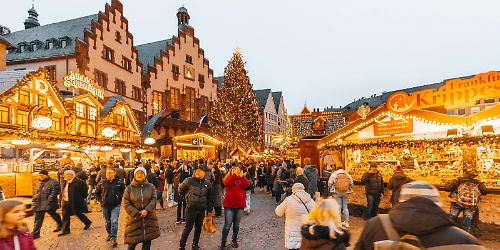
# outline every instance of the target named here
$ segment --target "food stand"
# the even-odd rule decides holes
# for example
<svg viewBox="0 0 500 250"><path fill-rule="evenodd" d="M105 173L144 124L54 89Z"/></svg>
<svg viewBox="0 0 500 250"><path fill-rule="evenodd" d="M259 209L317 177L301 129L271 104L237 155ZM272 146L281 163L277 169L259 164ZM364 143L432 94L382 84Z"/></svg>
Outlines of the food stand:
<svg viewBox="0 0 500 250"><path fill-rule="evenodd" d="M56 87L57 83L50 81L47 70L42 68L28 73L19 79L12 79L7 83L3 83L0 93L0 183L8 197L17 196L31 196L38 180L36 172L42 169L48 170L53 177L63 164L62 155L66 154L75 163L82 163L87 166L98 157L105 158L111 155L110 151L114 150L122 155L128 153L130 162L134 156L132 152L140 147L136 140L136 135L140 135L136 120L128 105L122 101L103 98L103 90L89 78L72 72L64 80L63 84L72 88L78 88L88 93L76 95L74 90L72 96L63 96Z"/></svg>
<svg viewBox="0 0 500 250"><path fill-rule="evenodd" d="M456 178L463 176L464 171L475 170L479 173L478 178L486 184L489 189L500 189L500 104L493 104L473 114L460 116L447 114L446 111L458 107L473 107L481 100L499 97L499 72L490 72L467 79L453 79L437 90L428 89L410 94L402 92L396 92L389 97L386 104L375 109L364 118L359 119L320 140L318 146L319 151L331 150L339 152L343 164L355 180L359 180L371 162L377 163L385 181L388 181L394 172L394 167L399 163L410 178L427 181L436 185L441 186Z"/></svg>
<svg viewBox="0 0 500 250"><path fill-rule="evenodd" d="M202 158L209 159L216 159L218 156L218 146L222 144L223 142L215 138L203 133L194 133L196 134L191 134L173 137L174 147L174 154L176 157L176 159L190 160L194 160Z"/></svg>

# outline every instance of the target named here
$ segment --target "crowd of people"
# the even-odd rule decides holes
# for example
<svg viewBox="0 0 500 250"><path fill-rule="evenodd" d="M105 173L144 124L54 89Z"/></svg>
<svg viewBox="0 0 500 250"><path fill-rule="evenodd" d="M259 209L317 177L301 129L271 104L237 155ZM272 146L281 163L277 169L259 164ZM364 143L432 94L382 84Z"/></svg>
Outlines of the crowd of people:
<svg viewBox="0 0 500 250"><path fill-rule="evenodd" d="M35 249L33 239L39 238L46 213L58 224L54 232L61 236L71 234L71 218L75 215L83 224L83 230L91 229L92 222L86 215L89 211L89 205L93 200L100 205L109 244L114 247L118 245L117 239L119 215L125 211L124 243L130 249L136 249L138 244L144 249L150 249L152 241L160 236L161 232L156 212L159 204L160 209L176 207L176 225L183 224L184 228L179 243L179 249L185 249L189 235L194 231L191 249L200 249L200 238L205 220L223 216L224 224L221 233L220 249L239 248L238 235L242 218L252 212L252 193L259 191L269 194L276 202L275 214L285 218L285 249L344 249L350 245L348 196L353 193L354 180L342 166L330 166L322 171L312 164L310 158L305 158L303 166L289 160L228 162L200 159L196 161L188 161L165 159L154 161L137 161L133 169L125 170L124 164L111 158L107 161L97 161L87 168L79 164L68 163L59 173L58 179L52 178L46 170L39 171L40 183L32 199L32 209L34 213L34 227L31 234L21 220L24 216L25 204L11 200L0 201L0 249ZM361 179L365 189L367 204L364 216L366 223L359 239L353 249L420 249L453 245L470 249L480 249L478 240L470 234L472 218L477 211L480 196L486 194L486 187L475 178L475 171L468 171L465 176L454 181L445 188L454 199L449 215L442 208L443 204L437 189L429 183L412 180L405 175L401 166L396 166L394 174L386 186L376 164L372 163ZM392 207L387 215L378 215L380 200L386 188L392 191L390 200ZM456 226L458 215L463 212L462 229ZM232 227L231 243L226 242ZM8 246L22 246L22 248L8 248ZM61 207L62 217L57 211Z"/></svg>

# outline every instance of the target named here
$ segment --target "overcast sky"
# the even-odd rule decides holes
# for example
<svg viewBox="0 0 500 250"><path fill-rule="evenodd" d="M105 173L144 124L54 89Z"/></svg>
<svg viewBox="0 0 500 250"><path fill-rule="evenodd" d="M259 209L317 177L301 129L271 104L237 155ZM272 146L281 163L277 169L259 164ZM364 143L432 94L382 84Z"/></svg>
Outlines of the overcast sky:
<svg viewBox="0 0 500 250"><path fill-rule="evenodd" d="M131 31L136 45L168 38L177 33L176 9L184 4L191 16L190 24L195 28L195 33L216 76L221 75L235 48L240 47L247 64L250 78L256 89L270 88L274 91L283 91L289 114L297 114L306 101L309 107L343 106L356 99L391 90L441 81L445 79L500 69L500 0L469 1L465 0L423 0L417 1L395 0L360 1L332 0L317 1L269 0L123 0L125 16L129 21ZM104 9L104 4L112 0L35 0L35 7L40 15L39 21L42 25L95 13ZM31 0L9 1L8 11L4 10L0 16L0 23L15 31L23 28L23 22L31 5Z"/></svg>

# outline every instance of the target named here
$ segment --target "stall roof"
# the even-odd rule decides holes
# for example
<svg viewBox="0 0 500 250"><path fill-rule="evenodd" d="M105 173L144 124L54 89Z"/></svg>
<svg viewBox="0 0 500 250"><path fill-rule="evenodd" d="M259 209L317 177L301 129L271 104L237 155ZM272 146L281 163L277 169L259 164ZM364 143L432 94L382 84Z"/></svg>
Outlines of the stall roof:
<svg viewBox="0 0 500 250"><path fill-rule="evenodd" d="M174 142L179 140L186 139L202 137L206 139L210 140L217 145L222 144L223 144L223 142L211 136L204 133L193 133L195 134L190 134L178 136L174 137L173 140Z"/></svg>
<svg viewBox="0 0 500 250"><path fill-rule="evenodd" d="M148 120L146 124L143 128L142 133L142 139L144 139L149 136L153 130L156 123L159 119L165 113L166 109L163 109L152 117L152 118Z"/></svg>
<svg viewBox="0 0 500 250"><path fill-rule="evenodd" d="M359 119L348 124L342 128L330 134L319 141L319 146L323 147L333 142L338 139L343 139L352 134L375 123L378 120L388 116L420 119L425 122L445 125L458 126L472 126L479 122L489 119L496 119L500 117L500 103L490 108L479 112L468 117L444 114L432 111L422 110L414 110L402 115L391 112L387 109L386 105L381 106L373 111L364 119ZM375 138L375 140L381 140L381 138Z"/></svg>

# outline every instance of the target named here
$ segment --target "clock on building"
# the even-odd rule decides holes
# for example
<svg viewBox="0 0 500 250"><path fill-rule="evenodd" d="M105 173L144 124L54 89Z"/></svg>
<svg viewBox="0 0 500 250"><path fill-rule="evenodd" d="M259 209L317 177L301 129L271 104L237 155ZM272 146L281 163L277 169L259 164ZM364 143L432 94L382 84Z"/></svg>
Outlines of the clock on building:
<svg viewBox="0 0 500 250"><path fill-rule="evenodd" d="M184 77L191 80L194 80L195 70L191 67L184 65Z"/></svg>

